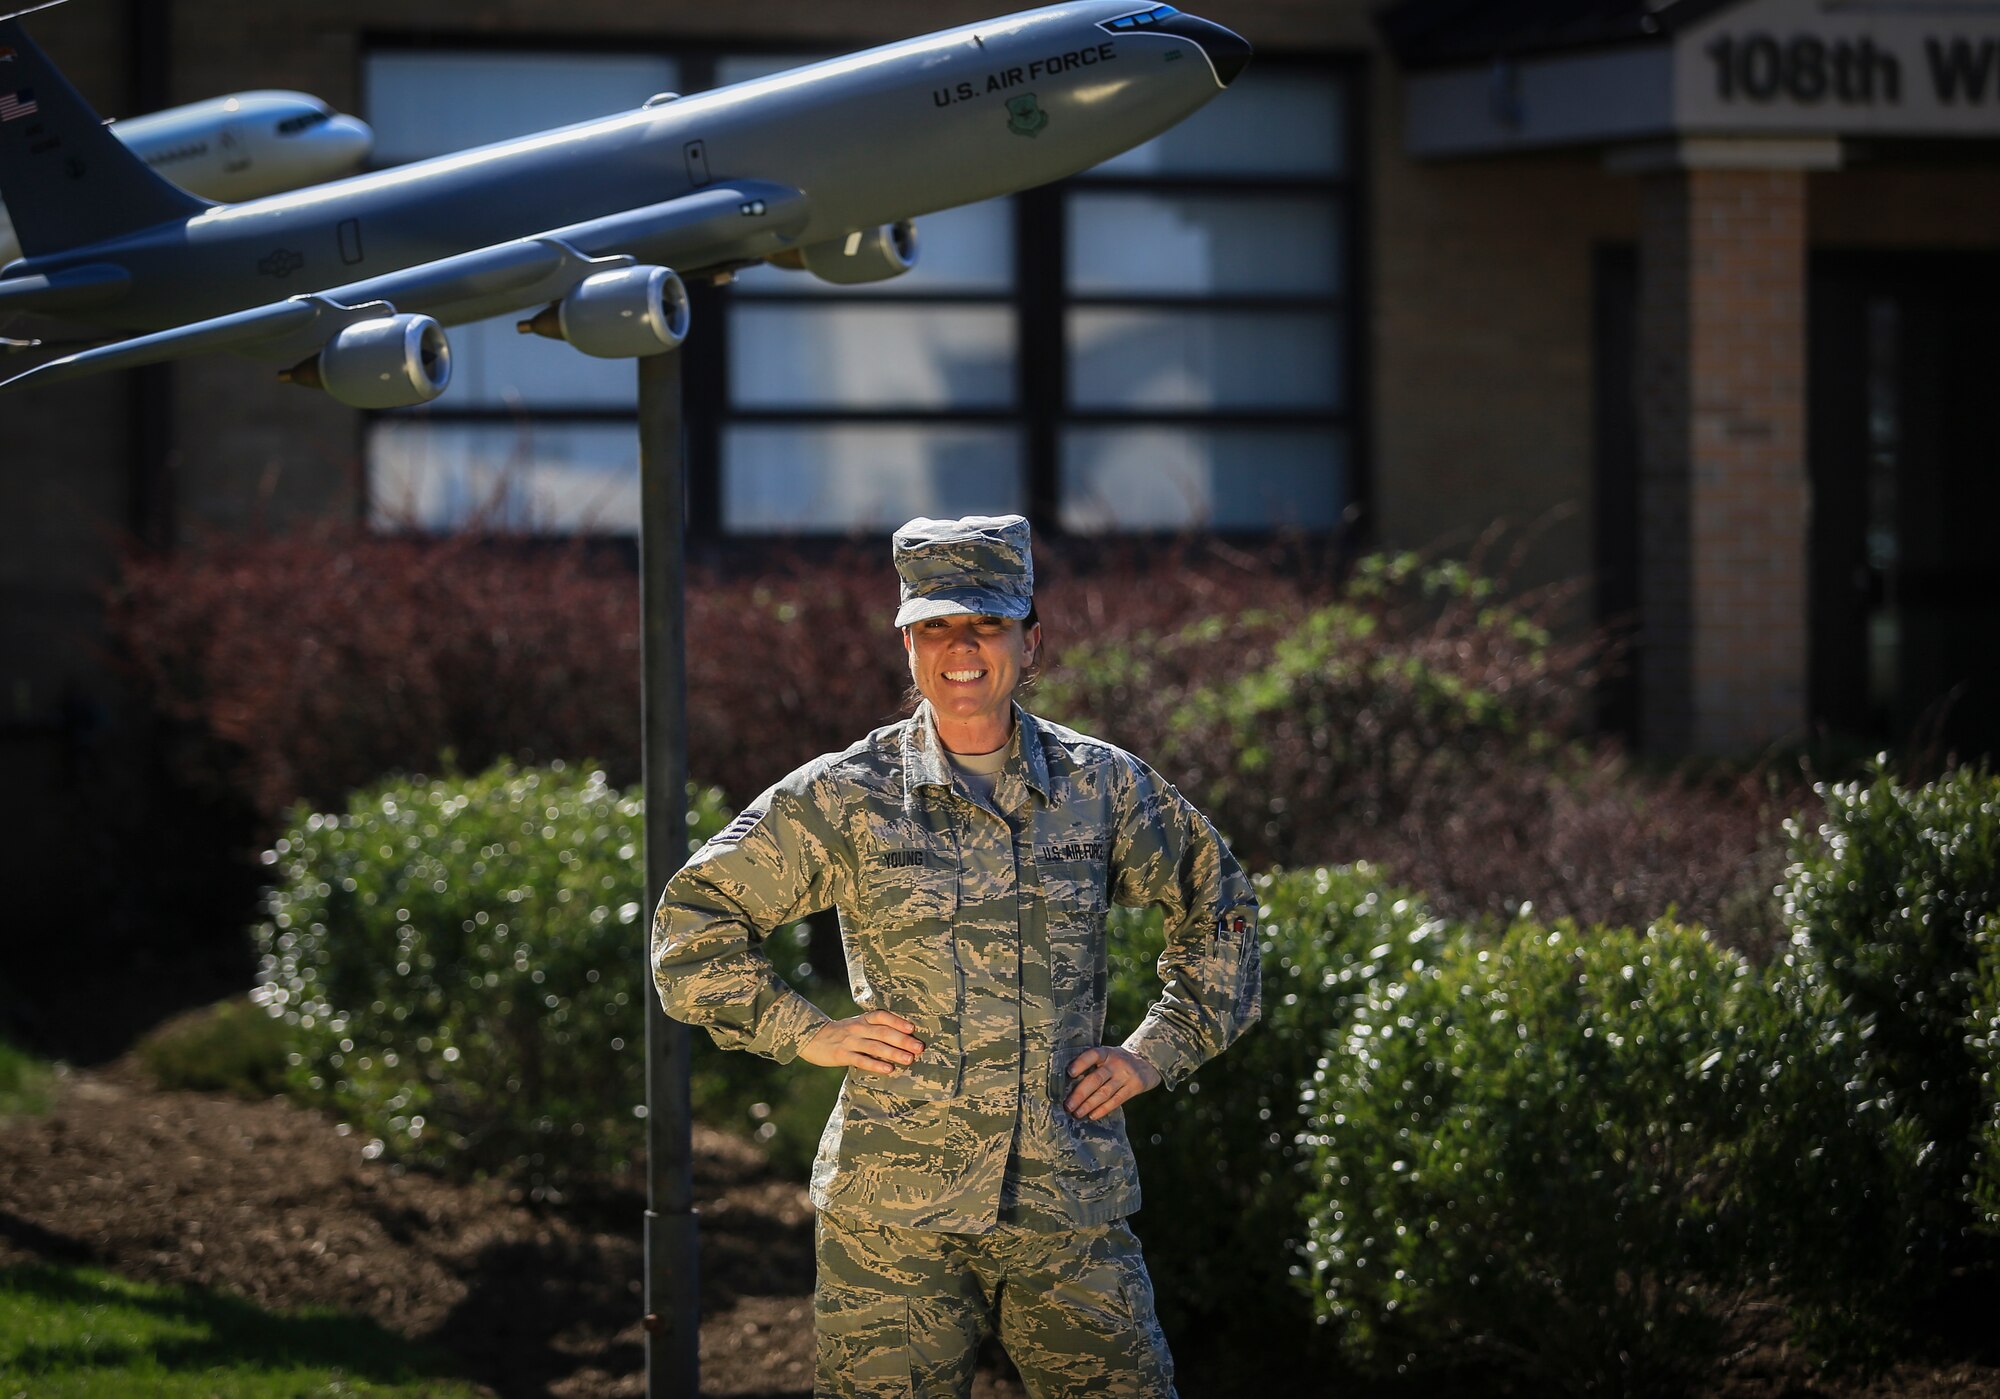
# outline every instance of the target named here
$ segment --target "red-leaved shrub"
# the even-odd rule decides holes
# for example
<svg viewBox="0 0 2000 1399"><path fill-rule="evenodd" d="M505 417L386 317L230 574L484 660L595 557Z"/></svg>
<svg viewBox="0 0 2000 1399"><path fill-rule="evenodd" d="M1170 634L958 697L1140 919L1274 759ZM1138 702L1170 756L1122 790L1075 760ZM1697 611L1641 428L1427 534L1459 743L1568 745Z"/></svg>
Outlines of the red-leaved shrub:
<svg viewBox="0 0 2000 1399"><path fill-rule="evenodd" d="M1473 568L1406 557L1367 559L1345 573L1323 554L1285 544L1250 553L1214 541L1159 547L1038 545L1038 600L1046 632L1044 675L1028 704L1139 752L1210 812L1252 866L1377 859L1453 913L1509 913L1529 901L1542 916L1640 924L1675 902L1683 917L1736 927L1745 892L1773 879L1758 834L1771 826L1758 790L1639 776L1582 746L1595 649L1556 624L1562 592L1512 599ZM478 770L501 757L597 759L619 784L639 778L638 584L628 553L585 544L473 535L427 540L324 529L281 539L233 541L129 560L112 605L113 630L152 708L176 722L180 776L238 797L268 826L298 799L326 808L392 771ZM741 803L808 756L838 749L901 711L907 677L892 620L897 593L885 546L844 545L725 554L689 567L685 594L689 773Z"/></svg>
<svg viewBox="0 0 2000 1399"><path fill-rule="evenodd" d="M638 581L628 554L580 543L465 534L436 539L379 536L331 527L275 539L218 541L167 555L131 554L111 600L111 631L150 706L185 728L182 776L237 792L269 820L300 799L331 808L349 791L394 771L432 771L446 754L467 772L500 758L596 757L619 783L636 780L639 756ZM886 546L759 550L756 556L688 568L685 597L690 775L743 802L807 757L840 748L900 713L908 676L893 621L898 596ZM1130 634L1251 606L1297 606L1330 590L1330 570L1307 556L1189 545L1166 557L1100 549L1074 563L1048 544L1038 548L1041 611L1055 658L1079 636Z"/></svg>
<svg viewBox="0 0 2000 1399"><path fill-rule="evenodd" d="M634 585L629 571L572 546L546 549L467 535L427 542L328 528L289 537L221 543L174 554L130 556L111 602L111 628L151 704L194 735L180 762L183 778L233 789L268 819L301 798L326 808L389 771L433 770L447 754L470 771L505 755L601 756L629 777L637 742L638 639Z"/></svg>

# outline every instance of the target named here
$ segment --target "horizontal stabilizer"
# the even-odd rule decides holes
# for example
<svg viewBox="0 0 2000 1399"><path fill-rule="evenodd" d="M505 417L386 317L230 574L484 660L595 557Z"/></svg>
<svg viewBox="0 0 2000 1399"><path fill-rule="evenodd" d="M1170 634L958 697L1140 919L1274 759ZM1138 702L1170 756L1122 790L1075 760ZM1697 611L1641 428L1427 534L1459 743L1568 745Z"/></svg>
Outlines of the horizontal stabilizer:
<svg viewBox="0 0 2000 1399"><path fill-rule="evenodd" d="M0 20L0 198L4 198L23 252L31 257L107 240L165 222L185 219L210 206L160 177L118 139L34 43L17 20Z"/></svg>

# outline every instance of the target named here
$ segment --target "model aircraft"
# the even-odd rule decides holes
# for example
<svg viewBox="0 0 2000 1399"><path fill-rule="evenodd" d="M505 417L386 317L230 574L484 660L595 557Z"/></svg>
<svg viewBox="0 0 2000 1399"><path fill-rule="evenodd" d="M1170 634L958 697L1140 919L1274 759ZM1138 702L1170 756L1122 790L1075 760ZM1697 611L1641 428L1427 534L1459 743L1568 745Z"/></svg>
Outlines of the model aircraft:
<svg viewBox="0 0 2000 1399"><path fill-rule="evenodd" d="M374 135L366 124L303 92L260 90L226 95L110 123L110 132L147 165L191 193L212 200L240 201L325 181L354 169L369 153ZM9 213L0 205L0 266L21 255ZM0 59L0 85L6 85L8 62Z"/></svg>
<svg viewBox="0 0 2000 1399"><path fill-rule="evenodd" d="M0 383L0 391L219 350L259 358L357 408L396 408L434 399L450 381L450 347L441 326L542 307L518 326L604 358L639 356L675 348L689 330L683 273L719 278L764 260L846 284L895 277L915 262L913 217L1059 179L1133 147L1180 121L1226 88L1250 59L1249 44L1224 27L1162 5L1074 0L889 45L685 98L666 93L626 113L245 203L210 205L168 184L116 141L14 20L0 25L0 190L14 208L26 257L0 271L0 312L43 311L138 335L57 358Z"/></svg>

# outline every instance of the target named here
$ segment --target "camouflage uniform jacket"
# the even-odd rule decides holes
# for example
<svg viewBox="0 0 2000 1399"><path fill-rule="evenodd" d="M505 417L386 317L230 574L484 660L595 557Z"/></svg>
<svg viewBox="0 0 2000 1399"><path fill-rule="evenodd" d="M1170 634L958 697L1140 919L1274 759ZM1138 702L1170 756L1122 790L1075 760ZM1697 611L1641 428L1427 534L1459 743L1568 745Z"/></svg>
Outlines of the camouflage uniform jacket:
<svg viewBox="0 0 2000 1399"><path fill-rule="evenodd" d="M955 778L926 704L912 718L876 731L844 752L815 759L764 793L668 883L655 917L652 968L668 1014L707 1028L718 1043L789 1061L828 1018L777 974L759 946L777 928L830 905L837 908L852 991L862 1010L888 1009L913 1022L923 1055L891 1075L849 1072L819 1148L810 1191L816 1206L904 1227L979 1234L994 1226L1004 1202L1047 1224L1104 1224L1138 1209L1140 1189L1120 1110L1095 1123L1064 1111L1069 1060L1101 1042L1106 1020L1107 903L1164 906L1168 937L1157 967L1164 991L1124 1043L1175 1086L1257 1018L1260 986L1255 892L1207 820L1150 768L1121 749L1016 710L1016 733L989 807Z"/></svg>

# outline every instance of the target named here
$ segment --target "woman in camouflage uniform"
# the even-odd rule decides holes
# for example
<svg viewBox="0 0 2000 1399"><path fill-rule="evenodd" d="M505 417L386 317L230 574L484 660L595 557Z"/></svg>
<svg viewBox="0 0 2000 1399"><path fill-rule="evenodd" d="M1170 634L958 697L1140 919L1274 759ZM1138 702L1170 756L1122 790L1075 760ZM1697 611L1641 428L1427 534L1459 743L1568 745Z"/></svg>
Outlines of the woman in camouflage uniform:
<svg viewBox="0 0 2000 1399"><path fill-rule="evenodd" d="M1010 516L911 521L894 537L902 603L896 619L921 701L912 717L801 767L758 798L668 884L656 914L652 965L667 1014L707 1028L719 1045L849 1070L811 1172L817 1221L817 1395L968 1396L978 1343L995 1329L1034 1396L1172 1396L1172 1369L1138 1242L1124 1221L1141 1197L1120 1108L1137 1093L1179 1083L1256 1019L1260 984L1254 891L1208 822L1148 766L1116 747L1032 716L1013 699L1038 650L1028 521ZM1122 1045L1104 1045L1107 907L1111 901L1166 910L1161 995ZM857 1016L832 1020L777 975L760 945L776 929L829 906L837 908Z"/></svg>

